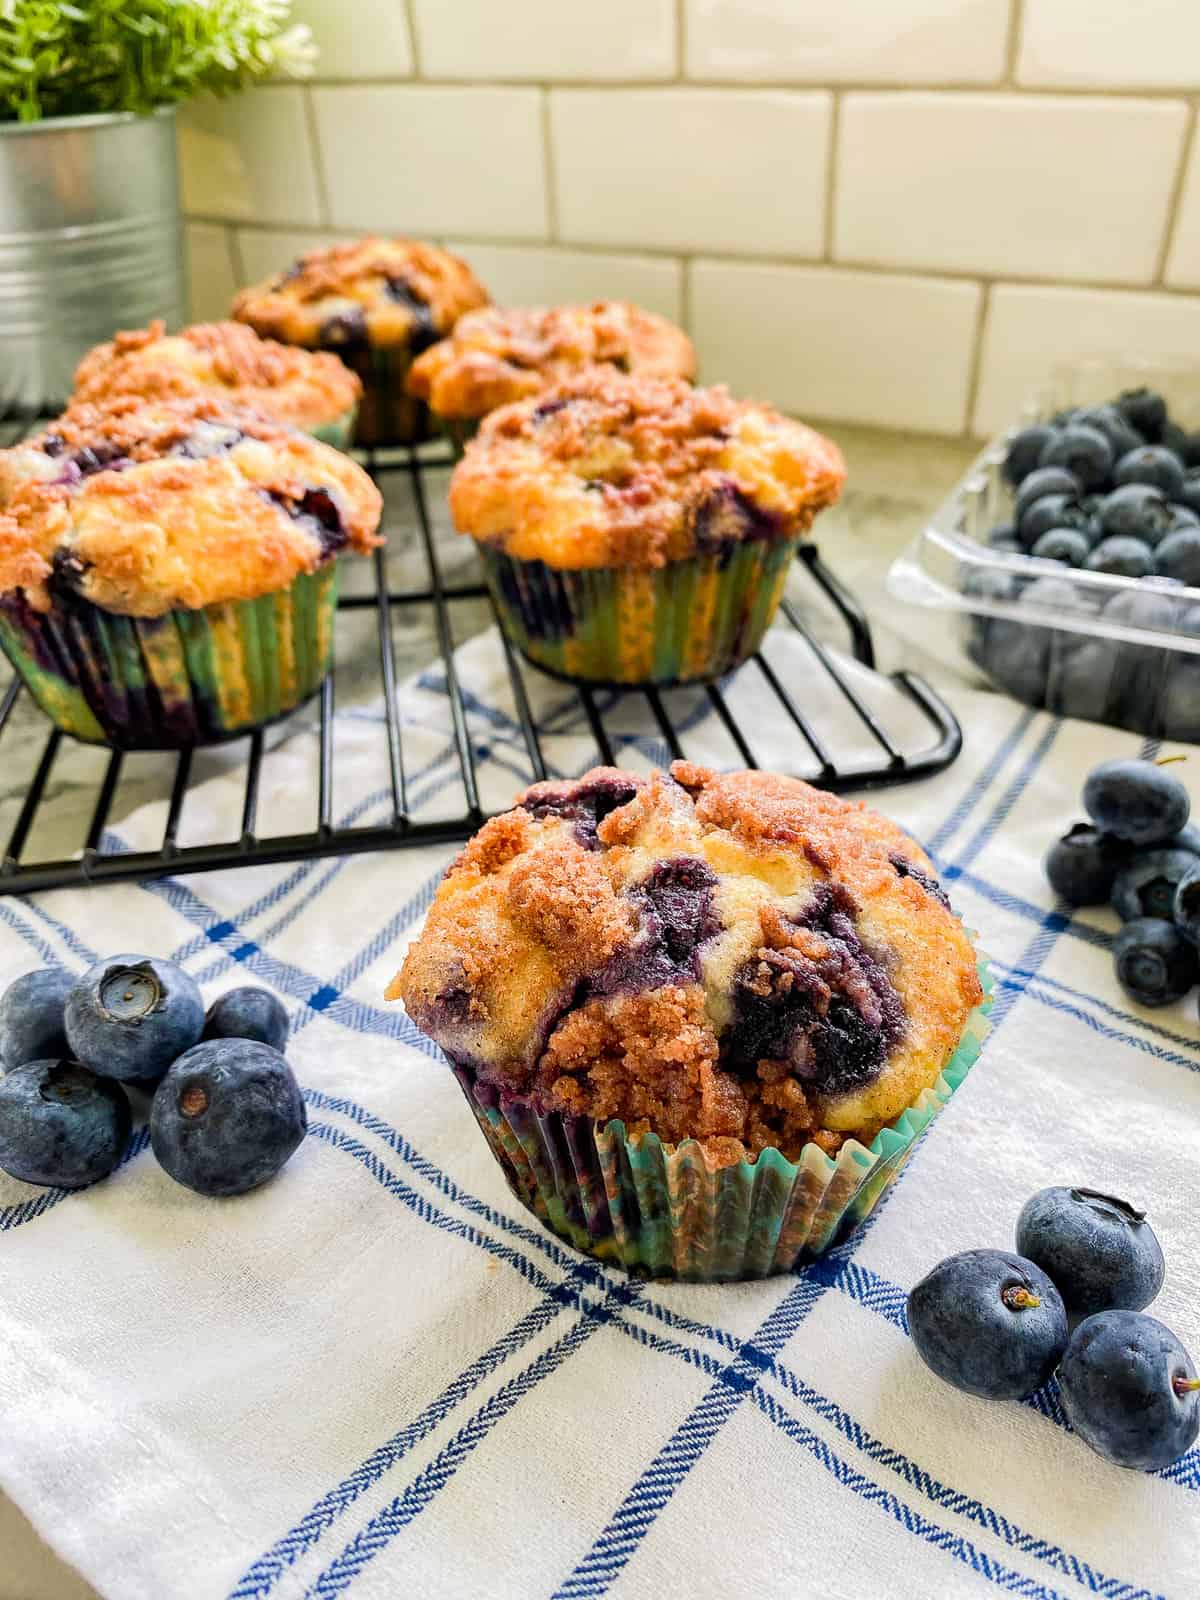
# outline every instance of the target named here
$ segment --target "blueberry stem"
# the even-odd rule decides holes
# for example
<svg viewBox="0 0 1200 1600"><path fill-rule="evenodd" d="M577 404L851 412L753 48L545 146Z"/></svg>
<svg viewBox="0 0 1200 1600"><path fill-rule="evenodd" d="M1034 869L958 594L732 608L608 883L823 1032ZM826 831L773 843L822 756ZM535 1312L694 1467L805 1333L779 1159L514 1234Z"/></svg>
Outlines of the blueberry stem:
<svg viewBox="0 0 1200 1600"><path fill-rule="evenodd" d="M1021 1285L1008 1285L1000 1292L1003 1303L1011 1310L1016 1311L1035 1308L1041 1304L1040 1297Z"/></svg>
<svg viewBox="0 0 1200 1600"><path fill-rule="evenodd" d="M1159 766L1163 766L1174 763L1186 761L1188 758L1186 753L1179 753L1168 756L1156 758L1155 764Z"/></svg>
<svg viewBox="0 0 1200 1600"><path fill-rule="evenodd" d="M1200 1390L1200 1378L1186 1378L1178 1375L1172 1378L1172 1388L1178 1397L1183 1398L1186 1394Z"/></svg>

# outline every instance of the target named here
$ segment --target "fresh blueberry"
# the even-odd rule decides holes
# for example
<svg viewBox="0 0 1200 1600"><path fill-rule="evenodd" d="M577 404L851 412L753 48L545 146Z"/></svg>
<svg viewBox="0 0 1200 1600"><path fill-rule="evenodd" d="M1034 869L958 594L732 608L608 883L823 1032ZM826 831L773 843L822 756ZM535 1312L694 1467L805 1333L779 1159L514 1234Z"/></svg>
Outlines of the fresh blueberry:
<svg viewBox="0 0 1200 1600"><path fill-rule="evenodd" d="M1174 448L1188 470L1200 466L1200 432L1185 432L1183 437Z"/></svg>
<svg viewBox="0 0 1200 1600"><path fill-rule="evenodd" d="M1050 420L1052 426L1056 428L1063 428L1069 425L1079 418L1084 408L1079 406L1072 406L1061 409L1053 414Z"/></svg>
<svg viewBox="0 0 1200 1600"><path fill-rule="evenodd" d="M1200 525L1193 527L1185 527L1168 535L1158 547L1155 553L1156 565L1160 574L1172 577L1189 586L1200 585Z"/></svg>
<svg viewBox="0 0 1200 1600"><path fill-rule="evenodd" d="M1125 923L1116 936L1113 947L1116 976L1128 994L1141 1005L1154 1006L1170 1004L1186 995L1200 976L1196 951L1183 937L1173 923L1153 918L1140 918Z"/></svg>
<svg viewBox="0 0 1200 1600"><path fill-rule="evenodd" d="M1083 486L1079 479L1070 471L1063 467L1052 466L1037 469L1029 474L1022 482L1014 497L1013 508L1014 523L1018 523L1024 512L1039 499L1051 494L1064 494L1074 501L1083 495Z"/></svg>
<svg viewBox="0 0 1200 1600"><path fill-rule="evenodd" d="M122 1080L152 1080L162 1076L173 1060L197 1042L204 1026L204 1007L198 985L174 962L132 954L120 954L95 964L73 985L66 1002L66 1032L73 1056L95 1071Z"/></svg>
<svg viewBox="0 0 1200 1600"><path fill-rule="evenodd" d="M29 1061L9 1069L0 1080L0 1167L14 1177L35 1185L74 1189L84 1187L111 1173L121 1155L131 1130L131 1108L120 1085L71 1060L57 1058Z"/></svg>
<svg viewBox="0 0 1200 1600"><path fill-rule="evenodd" d="M1139 733L1162 734L1160 709L1174 655L1165 645L1179 625L1182 606L1171 590L1177 587L1174 580L1154 575L1114 595L1103 609L1104 620L1137 632L1145 642L1127 639L1121 640L1114 688L1116 692L1109 720Z"/></svg>
<svg viewBox="0 0 1200 1600"><path fill-rule="evenodd" d="M1008 602L1012 600L1018 587L1017 581L1013 575L990 568L969 571L963 583L963 594L993 602ZM990 635L998 620L986 614L974 614L967 619L967 653L970 659L985 672L989 670L988 659Z"/></svg>
<svg viewBox="0 0 1200 1600"><path fill-rule="evenodd" d="M1067 1319L1061 1298L1053 1283L1039 1267L1015 1254L993 1250L971 1250L947 1258L915 1285L907 1299L909 1332L920 1357L939 1376L956 1387L983 1398L1017 1399L1032 1393L1051 1376L1067 1343Z"/></svg>
<svg viewBox="0 0 1200 1600"><path fill-rule="evenodd" d="M205 1195L235 1196L261 1185L279 1171L301 1142L307 1129L306 1107L294 1075L281 1053L257 1040L218 1038L198 1044L174 1061L156 1090L149 1118L153 1152L165 1171L178 1182Z"/></svg>
<svg viewBox="0 0 1200 1600"><path fill-rule="evenodd" d="M1173 498L1178 502L1187 506L1200 514L1200 469L1191 469L1185 475L1183 485Z"/></svg>
<svg viewBox="0 0 1200 1600"><path fill-rule="evenodd" d="M1076 635L1067 642L1068 636L1060 633L1058 648L1052 653L1047 676L1045 706L1060 714L1086 720L1105 722L1113 720L1122 698L1121 646L1114 640Z"/></svg>
<svg viewBox="0 0 1200 1600"><path fill-rule="evenodd" d="M988 545L994 550L1000 553L1020 555L1024 554L1024 548L1016 538L999 536L996 530L988 538Z"/></svg>
<svg viewBox="0 0 1200 1600"><path fill-rule="evenodd" d="M1122 392L1115 403L1116 408L1129 424L1148 440L1157 441L1167 420L1167 406L1162 397L1145 387L1136 387Z"/></svg>
<svg viewBox="0 0 1200 1600"><path fill-rule="evenodd" d="M1016 433L1010 440L1002 470L1005 478L1011 486L1017 486L1037 467L1041 453L1046 444L1054 435L1054 429L1046 424L1035 424Z"/></svg>
<svg viewBox="0 0 1200 1600"><path fill-rule="evenodd" d="M1161 491L1148 484L1126 484L1114 490L1101 500L1097 514L1099 529L1104 537L1132 537L1154 546L1172 529L1172 514Z"/></svg>
<svg viewBox="0 0 1200 1600"><path fill-rule="evenodd" d="M1183 451L1188 438L1186 431L1178 424L1168 419L1163 426L1158 443L1169 450L1183 461Z"/></svg>
<svg viewBox="0 0 1200 1600"><path fill-rule="evenodd" d="M8 987L0 999L0 1059L6 1067L15 1067L25 1062L66 1056L70 1053L65 1034L64 1009L67 995L75 980L72 975L59 968L42 968L23 974Z"/></svg>
<svg viewBox="0 0 1200 1600"><path fill-rule="evenodd" d="M994 548L998 546L1004 548L1010 545L1019 548L1016 536L1015 524L1010 523L998 524L990 529L986 537L986 543Z"/></svg>
<svg viewBox="0 0 1200 1600"><path fill-rule="evenodd" d="M1155 564L1154 555L1150 547L1140 540L1126 537L1111 537L1104 539L1091 550L1086 561L1086 568L1091 571L1132 578L1141 578L1153 573Z"/></svg>
<svg viewBox="0 0 1200 1600"><path fill-rule="evenodd" d="M1172 916L1177 886L1200 865L1191 851L1168 848L1152 848L1143 850L1124 863L1116 875L1111 894L1111 903L1123 921L1146 917L1170 920Z"/></svg>
<svg viewBox="0 0 1200 1600"><path fill-rule="evenodd" d="M1057 561L1072 567L1080 567L1087 561L1090 551L1089 539L1076 529L1051 529L1034 544L1031 554L1036 558Z"/></svg>
<svg viewBox="0 0 1200 1600"><path fill-rule="evenodd" d="M1076 421L1056 434L1045 445L1038 463L1043 467L1062 466L1072 473L1087 490L1105 483L1113 469L1113 453L1107 437L1099 430Z"/></svg>
<svg viewBox="0 0 1200 1600"><path fill-rule="evenodd" d="M1020 1254L1035 1262L1054 1282L1070 1315L1086 1316L1113 1308L1140 1311L1154 1300L1164 1282L1165 1262L1158 1239L1142 1213L1124 1201L1090 1188L1045 1187L1026 1202L1018 1218L1015 1245Z"/></svg>
<svg viewBox="0 0 1200 1600"><path fill-rule="evenodd" d="M1158 844L1168 840L1187 824L1190 812L1190 802L1187 790L1179 779L1166 767L1147 761L1117 758L1099 764L1088 774L1083 791L1084 808L1099 828L1136 845Z"/></svg>
<svg viewBox="0 0 1200 1600"><path fill-rule="evenodd" d="M1045 858L1044 869L1049 883L1061 899L1075 907L1108 904L1117 874L1129 856L1131 846L1102 832L1089 823L1077 823L1051 847Z"/></svg>
<svg viewBox="0 0 1200 1600"><path fill-rule="evenodd" d="M1114 462L1127 453L1144 445L1147 441L1129 423L1113 405L1105 405L1083 410L1073 419L1074 423L1088 426L1101 432L1108 440Z"/></svg>
<svg viewBox="0 0 1200 1600"><path fill-rule="evenodd" d="M1080 610L1079 600L1071 580L1047 575L1033 581L1018 595L1022 611L1028 613L1019 619L993 618L987 634L985 669L1000 687L1015 698L1031 705L1042 705L1057 641L1064 639L1064 631L1038 624L1039 615L1055 617Z"/></svg>
<svg viewBox="0 0 1200 1600"><path fill-rule="evenodd" d="M204 1040L219 1038L236 1038L257 1040L281 1052L286 1047L289 1031L289 1022L286 1010L277 997L268 990L252 986L243 986L227 991L210 1006L206 1016L202 1036Z"/></svg>
<svg viewBox="0 0 1200 1600"><path fill-rule="evenodd" d="M1089 530L1091 519L1078 499L1062 492L1055 492L1040 497L1024 508L1018 518L1018 537L1025 549L1031 549L1041 536L1055 528L1066 527L1085 533Z"/></svg>
<svg viewBox="0 0 1200 1600"><path fill-rule="evenodd" d="M1115 484L1143 483L1156 487L1169 499L1177 498L1183 487L1184 471L1179 458L1161 446L1149 445L1128 453L1117 462L1113 475Z"/></svg>
<svg viewBox="0 0 1200 1600"><path fill-rule="evenodd" d="M1190 1448L1200 1432L1200 1379L1188 1354L1174 1334L1154 1318L1133 1310L1110 1310L1088 1317L1076 1328L1059 1367L1058 1380L1063 1409L1074 1431L1099 1455L1118 1466L1149 1472L1169 1466Z"/></svg>
<svg viewBox="0 0 1200 1600"><path fill-rule="evenodd" d="M1172 915L1175 925L1183 936L1194 946L1200 947L1200 859L1193 857L1193 870L1181 878L1177 884L1172 909Z"/></svg>

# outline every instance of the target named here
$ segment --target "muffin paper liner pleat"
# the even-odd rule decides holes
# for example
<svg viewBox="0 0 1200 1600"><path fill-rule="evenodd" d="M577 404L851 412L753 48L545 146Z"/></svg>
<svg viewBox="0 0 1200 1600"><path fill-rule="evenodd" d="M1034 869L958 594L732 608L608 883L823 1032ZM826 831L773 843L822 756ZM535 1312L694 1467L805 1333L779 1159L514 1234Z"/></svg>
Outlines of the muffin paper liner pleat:
<svg viewBox="0 0 1200 1600"><path fill-rule="evenodd" d="M695 1139L670 1147L652 1132L630 1139L620 1119L602 1126L587 1117L537 1110L527 1098L505 1094L465 1065L453 1069L477 1122L516 1197L553 1232L579 1250L641 1276L706 1281L746 1280L787 1272L837 1245L870 1214L935 1116L957 1090L977 1060L988 1029L993 986L983 958L978 969L986 998L969 1015L961 1041L933 1084L865 1146L849 1138L833 1158L812 1142L791 1162L778 1149L764 1149L756 1159L714 1169Z"/></svg>
<svg viewBox="0 0 1200 1600"><path fill-rule="evenodd" d="M195 610L178 609L156 619L115 615L76 597L39 614L14 594L0 598L0 645L41 708L61 730L79 739L126 749L179 748L222 741L287 715L318 689L331 663L338 584L337 562L330 562L310 575L301 575L285 590L253 600L222 603Z"/></svg>
<svg viewBox="0 0 1200 1600"><path fill-rule="evenodd" d="M349 448L354 435L359 409L357 402L350 408L327 421L305 429L312 438L341 450Z"/></svg>
<svg viewBox="0 0 1200 1600"><path fill-rule="evenodd" d="M796 539L750 540L656 568L629 567L567 570L513 558L489 545L478 545L487 581L502 625L511 642L535 665L563 677L600 684L673 684L721 677L756 651L777 610L790 564L800 541Z"/></svg>

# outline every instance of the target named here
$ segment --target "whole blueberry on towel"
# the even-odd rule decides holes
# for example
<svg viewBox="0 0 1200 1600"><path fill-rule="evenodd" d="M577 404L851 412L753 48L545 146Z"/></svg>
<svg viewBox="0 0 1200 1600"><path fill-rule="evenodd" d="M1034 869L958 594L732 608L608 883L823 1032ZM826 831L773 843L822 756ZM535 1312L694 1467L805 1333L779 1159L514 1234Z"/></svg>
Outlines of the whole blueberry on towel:
<svg viewBox="0 0 1200 1600"><path fill-rule="evenodd" d="M995 1250L971 1250L945 1259L911 1289L907 1304L909 1331L919 1354L932 1371L956 1387L984 1398L1013 1399L1024 1397L1040 1387L1052 1374L1067 1343L1067 1316L1058 1290L1040 1267L1018 1255Z"/></svg>
<svg viewBox="0 0 1200 1600"><path fill-rule="evenodd" d="M1017 487L1037 467L1043 449L1054 436L1055 430L1047 424L1034 424L1016 433L1010 440L1003 465L1003 475L1010 485Z"/></svg>
<svg viewBox="0 0 1200 1600"><path fill-rule="evenodd" d="M1132 856L1119 870L1113 884L1111 903L1123 921L1146 917L1169 920L1173 917L1177 891L1180 884L1195 872L1200 864L1190 851L1171 848L1147 849Z"/></svg>
<svg viewBox="0 0 1200 1600"><path fill-rule="evenodd" d="M60 968L41 968L25 973L13 981L0 998L0 1059L5 1067L13 1067L29 1061L70 1055L65 1033L64 1012L66 997L75 980L72 975Z"/></svg>
<svg viewBox="0 0 1200 1600"><path fill-rule="evenodd" d="M1114 458L1112 448L1105 434L1098 429L1076 421L1054 435L1044 446L1039 462L1042 467L1060 466L1066 468L1088 489L1105 484L1112 470Z"/></svg>
<svg viewBox="0 0 1200 1600"><path fill-rule="evenodd" d="M12 1176L32 1184L77 1189L108 1175L118 1162L131 1130L131 1111L121 1086L70 1060L55 1058L27 1062L9 1069L0 1080L0 1167Z"/></svg>
<svg viewBox="0 0 1200 1600"><path fill-rule="evenodd" d="M1184 470L1182 462L1173 452L1161 446L1149 445L1129 452L1117 461L1113 474L1114 484L1143 483L1156 487L1169 499L1175 499L1183 488Z"/></svg>
<svg viewBox="0 0 1200 1600"><path fill-rule="evenodd" d="M1192 871L1184 875L1177 885L1172 908L1172 917L1177 930L1194 946L1200 947L1200 860L1194 860Z"/></svg>
<svg viewBox="0 0 1200 1600"><path fill-rule="evenodd" d="M150 1115L151 1144L156 1158L172 1179L207 1196L236 1196L261 1185L282 1168L304 1137L307 1127L306 1108L297 1082L282 1054L259 1041L228 1038L208 1040L195 1046L173 1063L155 1092Z"/></svg>
<svg viewBox="0 0 1200 1600"><path fill-rule="evenodd" d="M132 954L120 954L96 963L73 985L66 1002L66 1031L72 1055L99 1074L124 1080L153 1080L161 1076L174 1059L198 1041L204 1024L204 1008L200 991L193 979L174 962Z"/></svg>
<svg viewBox="0 0 1200 1600"><path fill-rule="evenodd" d="M1149 1006L1167 1005L1183 997L1197 981L1200 974L1196 950L1183 936L1173 923L1159 919L1143 917L1125 923L1116 936L1113 946L1115 974L1126 991L1136 1002Z"/></svg>
<svg viewBox="0 0 1200 1600"><path fill-rule="evenodd" d="M1133 759L1114 759L1098 764L1087 777L1083 791L1083 802L1086 810L1098 827L1136 845L1156 844L1168 840L1186 825L1191 810L1187 790L1177 777L1165 767L1151 762Z"/></svg>
<svg viewBox="0 0 1200 1600"><path fill-rule="evenodd" d="M1153 1317L1131 1310L1109 1310L1087 1317L1075 1330L1059 1368L1058 1381L1063 1408L1074 1431L1098 1454L1115 1465L1151 1472L1169 1466L1190 1448L1200 1432L1200 1380L1189 1355L1175 1335Z"/></svg>
<svg viewBox="0 0 1200 1600"><path fill-rule="evenodd" d="M206 1040L217 1038L238 1038L256 1040L282 1052L287 1044L289 1025L287 1012L277 997L269 991L259 987L241 986L225 992L208 1008L202 1036Z"/></svg>
<svg viewBox="0 0 1200 1600"><path fill-rule="evenodd" d="M1089 1188L1056 1186L1043 1189L1026 1201L1018 1219L1016 1233L1017 1251L1040 1266L1054 1282L1069 1313L1084 1316L1109 1309L1141 1310L1152 1302L1163 1284L1165 1269L1162 1249L1144 1214L1125 1201Z"/></svg>
<svg viewBox="0 0 1200 1600"><path fill-rule="evenodd" d="M1116 875L1128 857L1130 846L1102 832L1090 823L1077 823L1052 846L1045 857L1044 867L1048 881L1058 896L1072 906L1100 905L1109 901Z"/></svg>

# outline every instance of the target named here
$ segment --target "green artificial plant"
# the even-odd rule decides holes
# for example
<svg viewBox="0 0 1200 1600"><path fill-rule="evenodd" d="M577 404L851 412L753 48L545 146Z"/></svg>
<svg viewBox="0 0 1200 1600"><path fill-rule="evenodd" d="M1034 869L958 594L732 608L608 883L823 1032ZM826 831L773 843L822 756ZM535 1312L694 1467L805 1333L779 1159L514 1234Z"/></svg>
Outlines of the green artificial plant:
<svg viewBox="0 0 1200 1600"><path fill-rule="evenodd" d="M143 113L205 93L227 93L272 74L307 75L316 53L307 26L289 24L290 0L82 0L76 4L45 0L0 0L0 123L110 112Z"/></svg>

